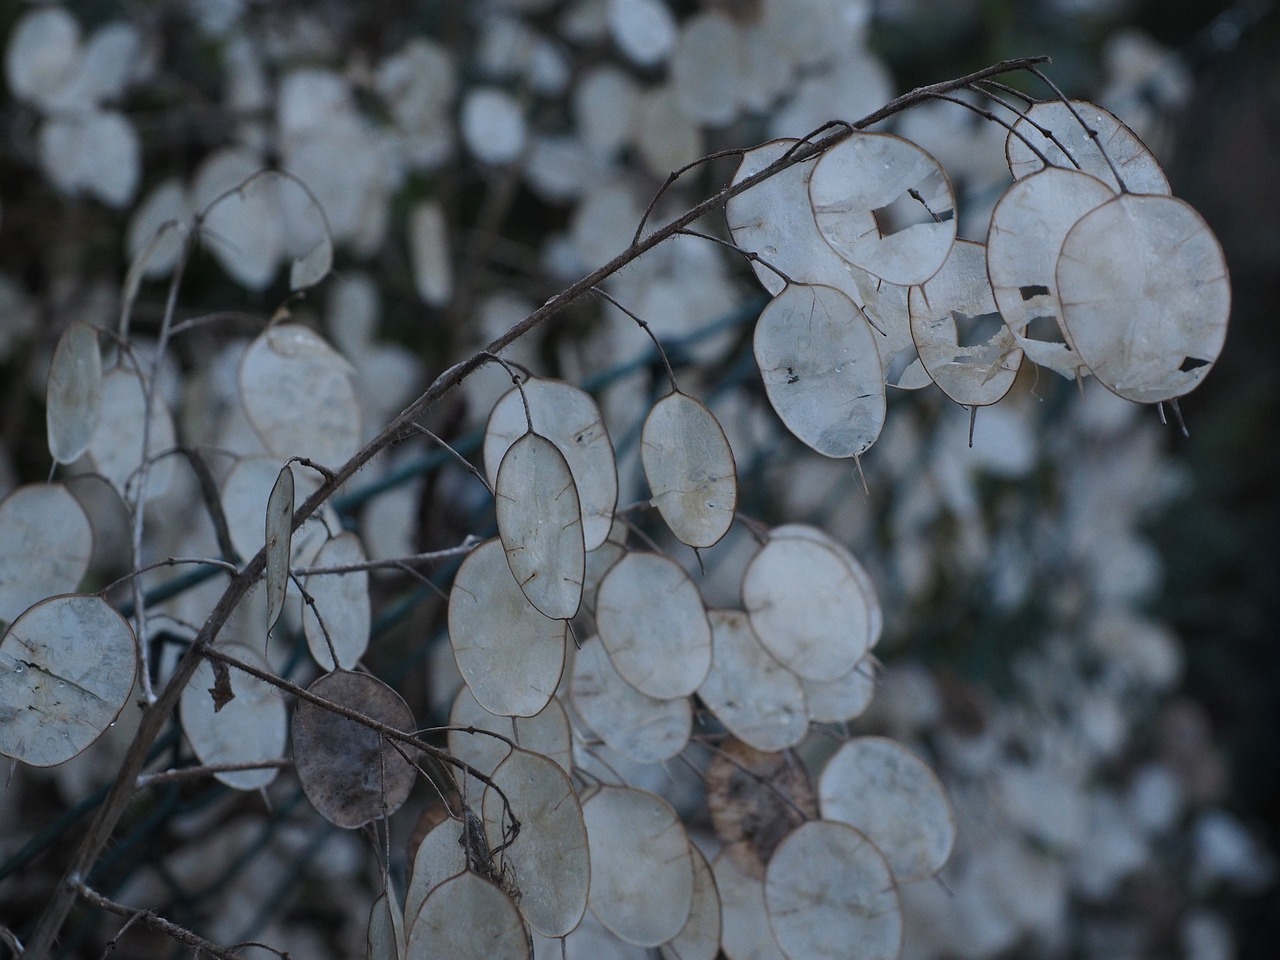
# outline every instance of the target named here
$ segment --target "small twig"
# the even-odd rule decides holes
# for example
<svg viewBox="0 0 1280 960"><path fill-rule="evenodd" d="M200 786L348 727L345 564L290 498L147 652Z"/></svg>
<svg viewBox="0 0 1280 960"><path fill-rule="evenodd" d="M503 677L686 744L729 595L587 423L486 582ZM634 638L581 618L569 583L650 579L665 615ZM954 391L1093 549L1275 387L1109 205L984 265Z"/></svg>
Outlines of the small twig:
<svg viewBox="0 0 1280 960"><path fill-rule="evenodd" d="M993 79L986 79L976 82L983 87L989 87L1020 99L1029 106L1033 105L1041 100L1004 82Z"/></svg>
<svg viewBox="0 0 1280 960"><path fill-rule="evenodd" d="M942 223L943 219L939 214L932 210L927 201L919 191L914 188L908 188L907 194L922 207L935 223Z"/></svg>
<svg viewBox="0 0 1280 960"><path fill-rule="evenodd" d="M470 553L483 541L474 535L468 535L460 545L440 550L415 554L408 557L366 561L346 564L294 568L292 573L297 576L331 575L391 568L405 569L410 564L425 564L450 559Z"/></svg>
<svg viewBox="0 0 1280 960"><path fill-rule="evenodd" d="M298 575L291 570L288 575L299 591L305 605L310 608L322 632L333 666L325 669L338 669L341 664L330 632L324 619L317 608L314 598L306 589Z"/></svg>
<svg viewBox="0 0 1280 960"><path fill-rule="evenodd" d="M1180 431L1183 437L1189 439L1190 434L1182 413L1177 397L1170 399L1170 405L1172 409Z"/></svg>
<svg viewBox="0 0 1280 960"><path fill-rule="evenodd" d="M416 422L408 425L410 429L427 437L439 445L484 486L492 497L495 493L487 480L474 465L448 443L436 434L424 426Z"/></svg>
<svg viewBox="0 0 1280 960"><path fill-rule="evenodd" d="M131 565L136 566L142 557L146 496L151 464L151 428L161 363L167 351L180 288L198 233L194 228L187 233L167 291L164 312L149 371L144 375L138 371L144 399L140 462L134 494L129 505L131 516ZM134 605L134 628L138 644L139 678L143 698L148 705L156 701L150 674L150 641L146 623L147 611L140 577L131 582ZM127 314L121 318L121 339L127 338Z"/></svg>
<svg viewBox="0 0 1280 960"><path fill-rule="evenodd" d="M136 581L145 573L159 568L183 565L197 565L217 567L234 576L241 571L235 564L216 558L189 558L169 557L163 560L150 563L122 576L101 588L98 593L104 597L121 584L127 581Z"/></svg>
<svg viewBox="0 0 1280 960"><path fill-rule="evenodd" d="M1059 100L1065 105L1073 117L1087 134L1102 155L1116 180L1121 193L1127 193L1128 189L1117 167L1099 140L1099 135L1097 130L1087 124L1076 109L1074 105L1057 85L1038 68L1033 66L1030 71L1054 91Z"/></svg>
<svg viewBox="0 0 1280 960"><path fill-rule="evenodd" d="M764 544L769 538L769 529L767 525L760 521L741 512L736 512L733 519L747 528L749 532L758 544Z"/></svg>
<svg viewBox="0 0 1280 960"><path fill-rule="evenodd" d="M101 955L101 960L106 960L118 947L120 941L134 924L140 920L143 914L139 912L129 917L124 924L111 938L106 944ZM20 955L15 952L16 957Z"/></svg>
<svg viewBox="0 0 1280 960"><path fill-rule="evenodd" d="M592 747L603 745L602 741L587 741L583 740L583 749L591 755L593 759L614 776L618 786L627 786L627 779L619 772ZM602 787L606 782L597 775L591 775ZM575 763L575 772L586 773L586 771L578 770Z"/></svg>
<svg viewBox="0 0 1280 960"><path fill-rule="evenodd" d="M999 117L992 112L958 97L941 94L932 99L957 104L975 113L987 121L995 123L1006 128L1010 134L1021 140L1037 157L1046 168L1052 165L1044 153L1034 145L1026 135L1015 129L1015 125ZM1023 119L1028 119L1028 123L1035 124L1023 114L1001 99L978 87L974 87L975 90L990 98Z"/></svg>
<svg viewBox="0 0 1280 960"><path fill-rule="evenodd" d="M829 130L837 129L846 136L850 135L856 130L861 128L844 120L830 120L801 137L783 154L784 158L791 157L798 149L807 144L812 144L815 137Z"/></svg>
<svg viewBox="0 0 1280 960"><path fill-rule="evenodd" d="M741 157L746 151L741 148L732 148L706 155L688 163L669 174L666 180L651 200L643 214L633 236L632 243L633 248L639 243L643 230L659 201L669 188L686 172L699 166L730 156Z"/></svg>
<svg viewBox="0 0 1280 960"><path fill-rule="evenodd" d="M232 540L217 483L202 452L197 448L178 447L176 452L184 456L197 480L200 489L201 497L213 525L216 539L223 558L235 564L243 562Z"/></svg>
<svg viewBox="0 0 1280 960"><path fill-rule="evenodd" d="M106 898L82 882L71 883L74 891L80 898L95 906L117 915L128 918L129 923L137 922L163 933L174 940L196 949L197 953L203 953L220 960L238 960L238 947L224 948L177 924L163 918L151 911L131 907ZM128 928L128 923L116 938Z"/></svg>
<svg viewBox="0 0 1280 960"><path fill-rule="evenodd" d="M531 410L524 387L524 382L514 368L519 367L526 381L530 376L529 371L520 365L502 358L496 352L484 351L486 359L499 364L506 370L520 395L525 413L528 433L534 432Z"/></svg>
<svg viewBox="0 0 1280 960"><path fill-rule="evenodd" d="M520 748L518 743L513 739L495 731L472 725L463 726L455 725L446 725L442 726L425 728L418 731L419 734L456 732L474 735L488 736L501 741L514 750Z"/></svg>
<svg viewBox="0 0 1280 960"><path fill-rule="evenodd" d="M179 323L175 323L170 333L175 336L203 326L233 322L247 324L258 330L265 329L269 324L269 320L257 314L234 310L218 311L189 318Z"/></svg>
<svg viewBox="0 0 1280 960"><path fill-rule="evenodd" d="M149 773L140 774L135 782L139 789L165 783L212 776L218 773L244 771L262 769L287 769L293 766L292 761L283 759L235 763L211 764L171 769Z"/></svg>
<svg viewBox="0 0 1280 960"><path fill-rule="evenodd" d="M776 275L788 285L792 285L795 281L787 274L768 260L762 257L757 253L746 249L730 241L703 232L690 229L680 230L680 235L698 238L721 245L737 253L749 262L759 263Z"/></svg>
<svg viewBox="0 0 1280 960"><path fill-rule="evenodd" d="M619 517L630 530L634 534L653 552L657 554L662 554L663 552L656 542L643 530L635 523L627 517Z"/></svg>
<svg viewBox="0 0 1280 960"><path fill-rule="evenodd" d="M289 457L285 464L286 466L295 462L305 467L307 467L319 473L326 480L332 480L334 476L333 470L306 457L299 456Z"/></svg>
<svg viewBox="0 0 1280 960"><path fill-rule="evenodd" d="M598 287L593 287L591 293L606 300L638 324L652 341L666 369L670 384L673 392L680 392L671 363L661 343L647 322L641 318L606 291Z"/></svg>

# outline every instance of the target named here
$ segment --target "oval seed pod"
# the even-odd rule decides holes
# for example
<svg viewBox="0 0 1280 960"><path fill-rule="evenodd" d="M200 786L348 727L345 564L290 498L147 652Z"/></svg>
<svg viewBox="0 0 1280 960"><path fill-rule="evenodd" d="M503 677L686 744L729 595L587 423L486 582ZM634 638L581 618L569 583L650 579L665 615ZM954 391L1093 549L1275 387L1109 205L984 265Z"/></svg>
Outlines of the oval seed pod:
<svg viewBox="0 0 1280 960"><path fill-rule="evenodd" d="M809 203L809 180L814 168L812 163L797 164L729 199L725 207L726 220L735 244L758 255L796 282L833 286L855 300L859 297L855 276L857 270L835 252L819 231ZM732 181L733 186L759 172L780 158L800 141L779 138L746 151ZM775 271L763 263L752 261L751 266L762 285L775 297L787 284ZM864 212L860 230L876 231L874 215Z"/></svg>
<svg viewBox="0 0 1280 960"><path fill-rule="evenodd" d="M663 555L631 552L619 559L603 578L597 591L595 616L598 634L617 672L633 687L651 697L666 700L691 694L705 678L711 662L711 632L698 588L682 567Z"/></svg>
<svg viewBox="0 0 1280 960"><path fill-rule="evenodd" d="M788 960L781 951L769 923L762 878L745 873L730 855L723 849L712 861L712 869L720 899L723 918L722 940L721 947L729 960Z"/></svg>
<svg viewBox="0 0 1280 960"><path fill-rule="evenodd" d="M850 824L870 838L884 855L899 882L904 883L932 877L942 869L950 855L955 839L955 818L941 783L927 764L902 745L883 737L859 737L845 743L829 760L819 780L819 802L823 818Z"/></svg>
<svg viewBox="0 0 1280 960"><path fill-rule="evenodd" d="M577 926L586 910L591 875L586 828L581 807L570 780L556 762L527 750L515 750L494 770L493 781L485 790L483 805L485 828L490 849L497 849L509 838L507 832L512 815L520 825L520 832L503 851L504 862L522 885L518 909L531 926L545 936L564 936Z"/></svg>
<svg viewBox="0 0 1280 960"><path fill-rule="evenodd" d="M102 402L102 365L96 330L86 324L77 322L70 325L60 337L51 362L46 385L46 415L48 446L55 463L70 464L80 457L88 447L100 418Z"/></svg>
<svg viewBox="0 0 1280 960"><path fill-rule="evenodd" d="M856 457L871 446L883 427L886 409L883 365L872 331L853 301L841 291L827 286L794 284L788 287L768 304L758 319L753 340L754 353L770 403L788 430L805 444L824 456L836 458Z"/></svg>
<svg viewBox="0 0 1280 960"><path fill-rule="evenodd" d="M697 400L679 392L673 392L662 399L650 410L643 427L640 450L643 467L653 495L652 502L677 538L692 547L710 547L720 540L732 525L737 499L736 470L732 450L721 426L709 409Z"/></svg>
<svg viewBox="0 0 1280 960"><path fill-rule="evenodd" d="M467 869L466 852L462 842L462 826L457 820L446 818L429 831L420 841L414 856L405 901L404 916L406 926L411 926L422 904L430 893L445 881Z"/></svg>
<svg viewBox="0 0 1280 960"><path fill-rule="evenodd" d="M585 554L581 508L576 485L568 463L552 441L535 433L527 433L508 448L502 459L495 483L495 505L498 530L511 574L530 603L542 614L555 620L575 617L581 604L585 571Z"/></svg>
<svg viewBox="0 0 1280 960"><path fill-rule="evenodd" d="M928 282L909 291L912 335L925 370L951 400L966 406L986 406L1000 401L1012 387L1023 357L1013 334L1000 317L987 276L985 246L969 241L957 240L944 264Z"/></svg>
<svg viewBox="0 0 1280 960"><path fill-rule="evenodd" d="M132 502L137 493L136 486L140 478L139 472L144 459L144 438L147 444L145 456L153 460L147 478L146 498L150 499L161 495L168 489L173 473L173 457L158 457L173 449L176 443L176 434L171 414L158 392L152 396L149 413L142 379L133 369L115 366L102 377L102 402L100 415L86 452L93 466L117 491L126 502Z"/></svg>
<svg viewBox="0 0 1280 960"><path fill-rule="evenodd" d="M770 925L780 947L790 960L895 960L902 946L903 920L896 885L884 856L868 838L846 824L813 819L798 827L778 848L768 866L764 886L764 897Z"/></svg>
<svg viewBox="0 0 1280 960"><path fill-rule="evenodd" d="M372 906L366 931L366 942L367 960L404 960L406 949L406 935L403 924L403 915L399 909L394 890L384 881L384 890L375 900Z"/></svg>
<svg viewBox="0 0 1280 960"><path fill-rule="evenodd" d="M641 946L655 947L675 937L684 927L691 913L693 897L693 868L687 835L677 814L668 802L650 792L628 787L603 786L583 803L583 814L589 838L591 882L588 902L593 913L605 926L626 942Z"/></svg>
<svg viewBox="0 0 1280 960"><path fill-rule="evenodd" d="M370 637L371 615L367 569L335 574L310 574L303 583L315 603L303 605L303 628L313 660L325 670L354 668L367 649ZM367 558L357 533L347 531L326 541L314 558L313 567L339 567L364 563Z"/></svg>
<svg viewBox="0 0 1280 960"><path fill-rule="evenodd" d="M337 826L352 829L395 812L406 801L418 771L375 730L304 699L295 707L292 735L293 755L297 773L307 799L322 816ZM416 727L411 710L394 690L371 675L340 670L325 674L310 685L309 692L396 729L409 732Z"/></svg>
<svg viewBox="0 0 1280 960"><path fill-rule="evenodd" d="M652 763L667 759L679 753L688 743L692 725L692 711L688 697L661 700L640 692L619 675L599 639L593 637L584 642L574 656L570 688L571 702L586 723L608 746L639 762Z"/></svg>
<svg viewBox="0 0 1280 960"><path fill-rule="evenodd" d="M450 728L448 735L449 751L488 776L507 756L512 748L503 740L480 733L470 734L464 728L471 727L499 734L526 749L543 755L557 763L567 772L571 770L571 730L566 712L558 699L553 698L539 714L531 717L512 717L492 714L478 703L468 687L463 685L456 695L449 716Z"/></svg>
<svg viewBox="0 0 1280 960"><path fill-rule="evenodd" d="M766 649L787 668L804 679L827 680L849 673L869 649L871 618L862 588L841 557L824 543L786 535L780 538L771 537L749 562L743 575L742 596L753 629Z"/></svg>
<svg viewBox="0 0 1280 960"><path fill-rule="evenodd" d="M690 843L689 847L692 858L693 872L693 896L689 919L678 935L660 947L663 960L715 960L720 950L722 931L722 914L720 897L712 870L706 858L696 845Z"/></svg>
<svg viewBox="0 0 1280 960"><path fill-rule="evenodd" d="M1044 165L1027 144L1032 144L1054 165L1083 172L1101 180L1113 190L1120 190L1112 164L1124 180L1125 189L1134 193L1166 195L1170 193L1169 183L1158 161L1132 130L1107 110L1087 101L1073 100L1069 105L1056 99L1033 104L1016 123L1006 139L1006 155L1010 171L1017 180L1044 169ZM1052 131L1053 140L1044 135L1038 127ZM1085 124L1096 132L1096 138L1091 136Z"/></svg>
<svg viewBox="0 0 1280 960"><path fill-rule="evenodd" d="M949 179L937 160L917 145L893 134L855 133L820 156L809 180L809 198L818 228L826 242L845 260L894 285L909 286L925 283L945 262L956 236L955 195Z"/></svg>
<svg viewBox="0 0 1280 960"><path fill-rule="evenodd" d="M529 601L510 572L501 542L495 538L480 545L462 561L449 596L448 613L449 637L458 668L479 704L492 713L511 716L532 716L542 711L554 694L564 670L566 622L545 617Z"/></svg>
<svg viewBox="0 0 1280 960"><path fill-rule="evenodd" d="M19 487L0 500L0 542L5 546L0 552L0 621L12 622L27 608L46 597L75 590L88 571L94 548L94 535L90 519L77 499L62 484L30 484Z"/></svg>
<svg viewBox="0 0 1280 960"><path fill-rule="evenodd" d="M712 610L708 615L712 628L712 665L697 694L734 736L760 751L779 751L798 744L808 730L808 712L801 680L770 655L753 632L747 614L732 610Z"/></svg>
<svg viewBox="0 0 1280 960"><path fill-rule="evenodd" d="M213 665L203 659L183 692L178 708L183 731L200 761L206 765L250 763L283 759L288 738L288 717L284 700L274 687L262 680L231 668L230 680L234 698L217 704L209 692L217 685ZM280 771L275 766L257 769L217 772L215 778L237 790L256 790L273 781ZM243 643L218 644L218 649L270 674L274 672L263 656Z"/></svg>
<svg viewBox="0 0 1280 960"><path fill-rule="evenodd" d="M240 397L246 416L267 449L278 457L302 456L334 468L346 462L361 446L360 406L351 365L318 334L299 324L281 324L268 328L253 341L241 357L238 378Z"/></svg>
<svg viewBox="0 0 1280 960"><path fill-rule="evenodd" d="M534 432L552 441L563 455L573 476L581 506L584 544L588 552L605 541L611 528L618 494L617 467L612 446L600 411L593 398L583 390L565 382L531 377L519 389L513 388L496 403L486 426L483 452L486 474L491 485L495 483L501 462L510 446L527 433L531 419Z"/></svg>
<svg viewBox="0 0 1280 960"><path fill-rule="evenodd" d="M987 272L997 306L1004 321L1029 359L1072 379L1085 367L1077 352L1065 341L1056 281L1056 266L1062 243L1069 230L1086 213L1116 195L1103 181L1074 169L1051 167L1025 176L1008 187L993 210L987 241Z"/></svg>
<svg viewBox="0 0 1280 960"><path fill-rule="evenodd" d="M518 911L509 896L496 885L474 873L464 871L443 882L426 897L412 922L408 933L407 960L435 960L446 957L456 960L530 960L528 937Z"/></svg>
<svg viewBox="0 0 1280 960"><path fill-rule="evenodd" d="M282 612L290 574L292 522L295 496L294 478L290 466L286 464L280 471L268 497L265 521L265 534L266 560L264 573L268 606L267 631L272 629Z"/></svg>
<svg viewBox="0 0 1280 960"><path fill-rule="evenodd" d="M841 558L849 572L860 588L867 604L869 647L875 647L883 631L883 611L876 588L865 568L846 546L821 529L807 524L795 523L776 526L768 533L771 539L795 537L820 543L831 549Z"/></svg>
<svg viewBox="0 0 1280 960"><path fill-rule="evenodd" d="M61 764L87 749L114 722L133 690L136 674L136 642L132 628L114 608L97 596L65 595L45 599L21 613L0 638L0 741L0 754L33 766L43 767Z"/></svg>
<svg viewBox="0 0 1280 960"><path fill-rule="evenodd" d="M1185 202L1167 196L1122 194L1086 213L1067 233L1057 262L1056 278L1065 329L1082 360L1105 386L1122 397L1142 404L1178 398L1198 385L1209 372L1224 344L1230 309L1230 286L1222 248L1201 216Z"/></svg>

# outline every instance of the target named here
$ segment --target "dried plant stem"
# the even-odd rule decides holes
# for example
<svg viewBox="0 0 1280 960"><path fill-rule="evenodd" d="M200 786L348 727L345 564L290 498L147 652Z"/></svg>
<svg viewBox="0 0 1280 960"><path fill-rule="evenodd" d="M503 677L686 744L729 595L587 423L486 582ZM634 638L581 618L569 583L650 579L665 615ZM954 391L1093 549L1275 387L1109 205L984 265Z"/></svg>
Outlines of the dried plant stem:
<svg viewBox="0 0 1280 960"><path fill-rule="evenodd" d="M238 948L224 948L150 911L128 906L109 899L82 883L76 883L75 892L85 901L116 915L127 918L126 928L136 922L159 931L176 941L195 948L197 953L225 960L235 960L239 955ZM24 956L30 956L29 948Z"/></svg>
<svg viewBox="0 0 1280 960"><path fill-rule="evenodd" d="M170 338L182 280L199 231L189 230L168 289L163 317L150 368L146 373L138 370L144 397L142 433L142 457L129 505L131 516L131 561L134 566L138 565L142 556L145 511L148 482L152 463L151 440L152 413L156 402L160 367ZM150 674L150 643L146 620L147 614L141 577L135 577L131 583L134 605L135 634L138 644L138 673L142 695L149 706L156 701ZM129 319L126 311L124 321Z"/></svg>
<svg viewBox="0 0 1280 960"><path fill-rule="evenodd" d="M636 242L599 268L563 290L475 354L443 371L430 386L348 461L330 475L294 513L292 525L295 530L372 458L403 436L430 407L505 348L590 292L598 284L739 194L801 162L812 159L847 139L853 131L865 128L924 101L1006 73L1031 69L1048 61L1047 56L1005 60L962 77L918 88L897 98L853 124L837 126L834 132L818 140L801 144L755 174L721 190ZM137 731L113 783L42 914L27 949L25 960L45 960L77 898L83 894L82 883L108 842L134 794L149 749L170 722L182 692L236 606L265 570L265 547L250 560L228 586L155 701L146 705ZM381 731L404 741L402 731Z"/></svg>
<svg viewBox="0 0 1280 960"><path fill-rule="evenodd" d="M248 771L264 769L286 769L294 766L291 760L261 760L252 762L213 764L177 768L143 774L138 777L137 784L139 788L148 787L171 782L212 777L218 773Z"/></svg>

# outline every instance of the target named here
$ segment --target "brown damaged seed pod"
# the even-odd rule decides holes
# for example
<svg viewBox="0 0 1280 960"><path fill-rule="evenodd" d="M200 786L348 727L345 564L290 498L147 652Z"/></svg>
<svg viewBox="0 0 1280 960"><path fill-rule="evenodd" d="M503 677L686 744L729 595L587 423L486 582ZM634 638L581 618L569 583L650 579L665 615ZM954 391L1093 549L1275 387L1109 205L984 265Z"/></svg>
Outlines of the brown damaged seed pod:
<svg viewBox="0 0 1280 960"><path fill-rule="evenodd" d="M766 867L776 848L800 823L818 816L816 796L807 774L797 758L786 753L763 753L733 738L721 744L720 752L711 758L706 771L707 804L716 834L724 846L725 852L742 872L753 878L763 879Z"/></svg>
<svg viewBox="0 0 1280 960"><path fill-rule="evenodd" d="M381 734L361 724L308 701L300 701L295 709L292 738L293 754L298 775L309 801L321 815L339 827L355 828L399 809L407 798L418 772ZM370 675L337 670L318 679L307 689L317 696L363 714L373 720L406 732L415 729L414 717L402 698L393 689Z"/></svg>

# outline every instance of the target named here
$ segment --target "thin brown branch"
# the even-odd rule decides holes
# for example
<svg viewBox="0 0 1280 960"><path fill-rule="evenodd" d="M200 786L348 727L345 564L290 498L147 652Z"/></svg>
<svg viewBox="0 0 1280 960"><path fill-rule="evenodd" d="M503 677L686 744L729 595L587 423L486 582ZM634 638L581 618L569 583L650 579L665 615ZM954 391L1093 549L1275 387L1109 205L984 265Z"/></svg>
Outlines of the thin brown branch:
<svg viewBox="0 0 1280 960"><path fill-rule="evenodd" d="M427 437L440 446L458 463L481 483L493 497L494 492L484 475L468 460L445 440L423 425L416 423L409 424L411 429Z"/></svg>
<svg viewBox="0 0 1280 960"><path fill-rule="evenodd" d="M264 769L287 769L293 766L292 760L264 760L249 762L200 765L141 774L137 779L138 788L142 788L170 782L210 777L219 773L245 771Z"/></svg>
<svg viewBox="0 0 1280 960"><path fill-rule="evenodd" d="M593 288L591 292L595 295L604 299L631 319L647 334L652 341L665 367L668 376L672 391L679 393L679 387L671 364L666 352L658 338L648 323L620 302L606 291L600 288Z"/></svg>
<svg viewBox="0 0 1280 960"><path fill-rule="evenodd" d="M660 200L671 186L686 172L692 169L729 156L741 157L746 151L741 148L733 148L706 155L688 163L669 174L666 180L653 197L644 212L633 236L632 245L637 244L649 219Z"/></svg>
<svg viewBox="0 0 1280 960"><path fill-rule="evenodd" d="M380 569L404 569L407 565L430 563L466 555L471 552L483 541L474 535L468 535L459 546L397 558L365 561L356 563L295 568L292 572L294 576L332 575Z"/></svg>
<svg viewBox="0 0 1280 960"><path fill-rule="evenodd" d="M159 931L174 940L194 948L200 953L223 960L235 960L239 957L238 948L224 948L177 924L163 918L151 911L128 906L106 898L83 883L77 882L73 884L75 894L87 902L111 913L127 918L129 922L126 927L135 922Z"/></svg>
<svg viewBox="0 0 1280 960"><path fill-rule="evenodd" d="M795 282L791 277L769 261L762 257L756 252L747 250L730 241L699 231L691 229L681 230L681 235L697 238L723 246L733 251L751 263L759 263L776 275L787 284L791 285Z"/></svg>
<svg viewBox="0 0 1280 960"><path fill-rule="evenodd" d="M236 564L242 561L233 543L217 483L202 451L196 448L178 447L176 451L185 457L199 485L201 497L213 525L218 546L224 559Z"/></svg>

